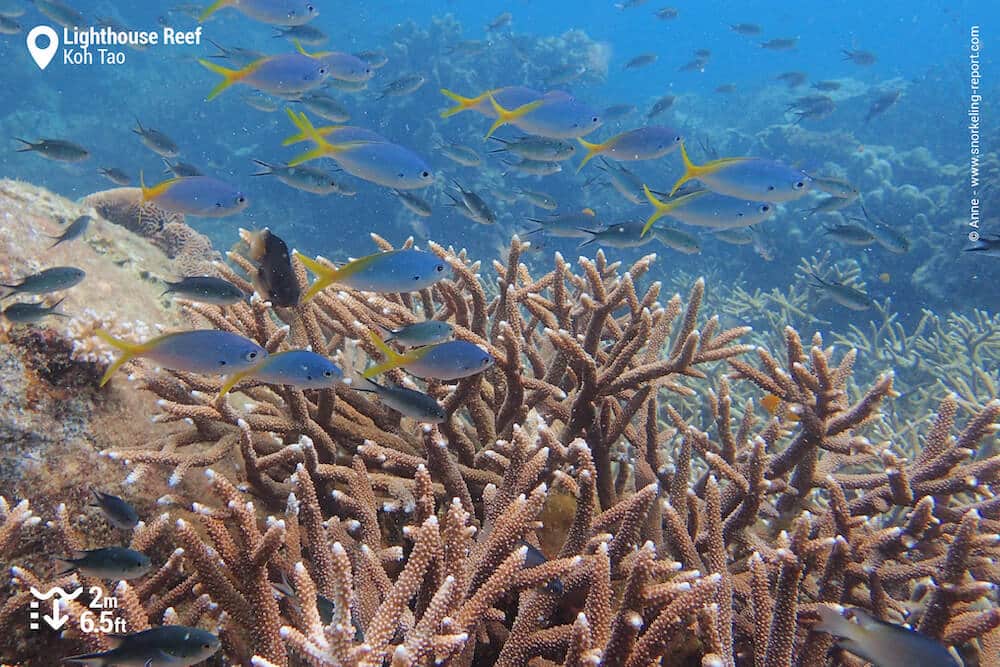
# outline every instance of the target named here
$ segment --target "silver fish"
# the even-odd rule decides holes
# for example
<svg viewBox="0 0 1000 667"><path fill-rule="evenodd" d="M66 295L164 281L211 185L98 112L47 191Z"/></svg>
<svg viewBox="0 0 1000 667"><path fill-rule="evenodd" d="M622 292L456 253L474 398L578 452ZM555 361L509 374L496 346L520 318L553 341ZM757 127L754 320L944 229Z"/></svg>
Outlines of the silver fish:
<svg viewBox="0 0 1000 667"><path fill-rule="evenodd" d="M27 148L20 148L15 152L33 152L45 158L57 161L70 162L77 162L87 159L90 154L88 150L79 145L65 140L55 139L43 139L33 143L15 136L15 140L25 144Z"/></svg>
<svg viewBox="0 0 1000 667"><path fill-rule="evenodd" d="M386 97L393 96L404 96L414 92L424 85L426 79L422 75L416 74L412 74L400 78L384 86L376 100L380 100Z"/></svg>
<svg viewBox="0 0 1000 667"><path fill-rule="evenodd" d="M558 202L552 196L542 192L522 190L518 192L534 206L546 210L552 211L558 209Z"/></svg>
<svg viewBox="0 0 1000 667"><path fill-rule="evenodd" d="M699 241L694 235L677 229L666 227L653 226L651 230L651 236L655 238L668 247L684 254L698 254L701 250Z"/></svg>
<svg viewBox="0 0 1000 667"><path fill-rule="evenodd" d="M858 311L868 310L874 303L870 297L861 290L838 282L825 280L814 274L809 275L814 280L812 286L835 302L851 310Z"/></svg>
<svg viewBox="0 0 1000 667"><path fill-rule="evenodd" d="M523 159L544 162L567 160L575 155L576 149L574 145L562 140L528 135L511 141L505 140L492 135L491 139L502 143L505 146L490 153L509 152Z"/></svg>
<svg viewBox="0 0 1000 667"><path fill-rule="evenodd" d="M455 186L460 191L460 196L456 197L449 192L445 192L453 201L455 207L459 213L471 220L480 224L490 225L496 223L496 216L482 198L474 192L466 189L457 181L453 181Z"/></svg>
<svg viewBox="0 0 1000 667"><path fill-rule="evenodd" d="M50 248L57 246L64 242L70 241L80 237L85 233L92 219L89 215L84 215L77 218L58 236L50 236L50 238L56 239Z"/></svg>
<svg viewBox="0 0 1000 667"><path fill-rule="evenodd" d="M143 127L140 121L136 118L137 127L132 129L132 132L140 136L143 144L158 154L165 158L172 158L177 156L180 151L176 143L168 136L164 133L156 129Z"/></svg>
<svg viewBox="0 0 1000 667"><path fill-rule="evenodd" d="M628 221L607 226L609 227L599 230L580 229L588 234L590 238L580 244L580 248L595 243L603 247L626 248L638 247L644 245L653 239L649 236L642 236L642 229L645 221Z"/></svg>
<svg viewBox="0 0 1000 667"><path fill-rule="evenodd" d="M164 281L167 288L161 295L176 294L188 300L219 305L230 305L244 300L246 296L237 286L224 279L212 276L190 276L175 282Z"/></svg>
<svg viewBox="0 0 1000 667"><path fill-rule="evenodd" d="M95 500L94 505L100 509L109 523L120 529L130 530L138 524L139 520L138 514L132 505L120 497L100 491L95 488L92 492Z"/></svg>
<svg viewBox="0 0 1000 667"><path fill-rule="evenodd" d="M432 397L422 392L400 386L386 385L380 385L369 379L363 379L352 387L358 391L375 393L384 404L403 415L417 421L431 423L440 423L446 420L447 416L443 407Z"/></svg>
<svg viewBox="0 0 1000 667"><path fill-rule="evenodd" d="M463 166L470 167L476 167L481 165L482 159L480 155L473 149L464 145L455 143L443 143L439 144L440 152L453 161Z"/></svg>
<svg viewBox="0 0 1000 667"><path fill-rule="evenodd" d="M817 610L822 621L814 626L814 630L828 633L843 638L837 642L838 646L881 667L959 667L959 663L941 643L914 630L877 619L860 609L851 609L850 613L856 623L850 621L843 616L844 608L821 605Z"/></svg>
<svg viewBox="0 0 1000 667"><path fill-rule="evenodd" d="M125 635L109 635L106 639L117 646L107 651L71 656L62 659L63 662L82 663L97 667L188 667L202 662L219 651L221 643L217 636L202 629L178 625L167 625Z"/></svg>
<svg viewBox="0 0 1000 667"><path fill-rule="evenodd" d="M546 176L562 172L562 165L558 162L523 159L518 162L503 161L510 171L520 175L531 176Z"/></svg>
<svg viewBox="0 0 1000 667"><path fill-rule="evenodd" d="M70 317L57 309L64 299L61 299L50 306L47 306L43 303L39 303L21 302L12 304L3 310L3 315L10 323L25 324L29 324L37 322L46 317L51 316Z"/></svg>
<svg viewBox="0 0 1000 667"><path fill-rule="evenodd" d="M75 267L53 267L28 276L22 279L20 283L14 284L8 284L0 283L0 287L8 288L10 291L3 295L3 299L19 293L36 294L45 294L70 288L82 281L86 275L83 270Z"/></svg>
<svg viewBox="0 0 1000 667"><path fill-rule="evenodd" d="M392 190L393 193L408 210L421 217L429 217L432 213L431 205L422 198L414 194L405 191L397 190Z"/></svg>
<svg viewBox="0 0 1000 667"><path fill-rule="evenodd" d="M134 550L122 547L106 547L96 549L76 552L72 558L57 558L66 566L57 574L61 575L76 570L88 576L110 580L130 580L144 576L152 567L149 557L142 553Z"/></svg>
<svg viewBox="0 0 1000 667"><path fill-rule="evenodd" d="M131 184L131 177L121 169L112 167L110 168L101 168L97 171L105 176L109 180L117 185L123 186L127 186Z"/></svg>
<svg viewBox="0 0 1000 667"><path fill-rule="evenodd" d="M850 222L846 222L825 228L824 233L839 242L860 247L865 247L875 242L875 236L865 227L855 223Z"/></svg>
<svg viewBox="0 0 1000 667"><path fill-rule="evenodd" d="M1000 257L1000 236L996 237L980 235L972 244L964 249L963 251L986 256Z"/></svg>
<svg viewBox="0 0 1000 667"><path fill-rule="evenodd" d="M395 341L407 347L415 347L434 344L448 340L453 332L453 326L447 322L436 320L428 320L415 323L394 329L386 329L385 342Z"/></svg>
<svg viewBox="0 0 1000 667"><path fill-rule="evenodd" d="M177 177L201 176L203 174L200 169L190 164L178 161L172 163L164 157L163 161L166 167L165 173L170 173Z"/></svg>
<svg viewBox="0 0 1000 667"><path fill-rule="evenodd" d="M254 173L255 176L272 175L281 182L296 189L315 194L324 195L336 193L341 193L341 185L325 171L319 168L302 165L291 167L284 165L277 165L254 159L255 163L263 167L264 171Z"/></svg>

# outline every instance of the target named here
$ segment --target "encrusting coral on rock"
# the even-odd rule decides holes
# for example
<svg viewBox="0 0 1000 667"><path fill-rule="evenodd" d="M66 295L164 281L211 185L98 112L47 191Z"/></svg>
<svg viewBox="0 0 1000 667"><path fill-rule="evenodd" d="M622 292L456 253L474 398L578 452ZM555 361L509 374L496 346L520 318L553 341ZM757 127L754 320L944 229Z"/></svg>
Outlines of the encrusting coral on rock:
<svg viewBox="0 0 1000 667"><path fill-rule="evenodd" d="M258 297L231 306L183 305L187 319L251 337L271 352L305 346L347 361L379 354L367 333L432 318L453 322L456 337L482 346L497 360L494 368L451 385L431 380L425 389L442 403L448 418L441 425L418 425L346 385L307 391L243 380L229 397L215 398L222 380L130 363L134 387L157 396L159 437L105 453L124 464L131 484L166 476L173 487L159 502L164 511L135 529L130 546L150 552L160 569L115 591L131 631L163 622L202 626L220 633L225 665L600 665L643 667L663 659L677 665L772 667L861 663L834 647L832 636L812 630L824 602L861 608L888 622L905 622L959 650L968 665L995 665L1000 619L996 595L1000 554L1000 456L976 455L996 433L1000 402L980 406L956 436L956 399L946 396L916 455L868 438L893 387L888 372L858 393L851 382L857 351L836 354L817 334L808 346L788 327L782 355L741 343L749 328L722 329L719 320L700 313L706 285L698 279L687 296L659 302L661 284L647 280L654 255L623 268L599 253L572 266L557 254L549 272L534 277L519 259L523 246L515 237L506 262L495 262L495 287L485 288L480 265L454 250L431 244L455 276L411 296L328 289L307 304L277 309ZM4 507L0 541L42 530L68 550L84 543L64 505L43 528ZM19 593L0 608L0 632L13 637L28 599ZM14 563L15 589L69 581ZM757 417L753 407L760 388L780 402L773 415ZM63 633L91 650L107 646L106 636ZM251 294L250 281L223 267L223 275ZM238 270L253 270L247 259L231 257ZM72 603L65 610L72 620L83 611ZM403 384L403 372L395 369L388 379Z"/></svg>

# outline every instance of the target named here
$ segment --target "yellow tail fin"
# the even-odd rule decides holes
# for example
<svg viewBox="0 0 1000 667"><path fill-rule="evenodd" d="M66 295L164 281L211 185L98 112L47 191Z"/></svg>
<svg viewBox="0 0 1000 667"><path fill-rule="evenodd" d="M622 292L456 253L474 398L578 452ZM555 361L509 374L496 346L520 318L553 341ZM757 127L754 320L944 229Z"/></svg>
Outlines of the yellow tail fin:
<svg viewBox="0 0 1000 667"><path fill-rule="evenodd" d="M198 18L199 22L203 22L214 13L220 9L233 3L232 0L217 0L204 9Z"/></svg>
<svg viewBox="0 0 1000 667"><path fill-rule="evenodd" d="M302 262L304 266L317 276L315 280L301 300L300 303L304 304L313 298L316 294L335 282L341 273L336 269L325 265L296 251L294 255Z"/></svg>
<svg viewBox="0 0 1000 667"><path fill-rule="evenodd" d="M302 45L298 39L293 38L293 43L299 53L308 57L312 58L317 57L317 54L312 54L305 50L305 49Z"/></svg>
<svg viewBox="0 0 1000 667"><path fill-rule="evenodd" d="M225 90L243 77L246 70L234 70L226 68L204 59L199 59L198 62L203 66L213 72L223 77L223 80L212 89L206 98L207 101L211 101Z"/></svg>
<svg viewBox="0 0 1000 667"><path fill-rule="evenodd" d="M591 143L581 138L577 138L577 141L588 151L575 171L579 173L586 164L594 157L603 151L606 146L606 143Z"/></svg>
<svg viewBox="0 0 1000 667"><path fill-rule="evenodd" d="M488 140L497 129L506 124L513 122L542 105L543 100L537 100L521 106L513 110L508 110L502 107L495 99L492 92L488 93L489 99L494 110L497 114L497 118L485 136L484 141Z"/></svg>
<svg viewBox="0 0 1000 667"><path fill-rule="evenodd" d="M368 379L385 372L402 366L412 360L411 356L407 354L400 354L391 349L374 331L369 331L369 336L378 349L385 355L386 359L385 361L367 370L362 374L362 378Z"/></svg>
<svg viewBox="0 0 1000 667"><path fill-rule="evenodd" d="M287 114L300 133L289 137L284 140L282 145L289 145L303 141L312 141L317 144L315 148L292 159L286 164L293 167L311 160L331 155L374 142L366 141L355 141L338 144L332 144L323 137L337 130L335 126L330 126L315 128L304 112L297 113L290 109L286 108Z"/></svg>
<svg viewBox="0 0 1000 667"><path fill-rule="evenodd" d="M283 147L304 141L310 140L313 134L310 130L314 130L313 126L303 112L301 118L295 111L287 107L285 109L287 115L293 124L300 132L287 138L282 142Z"/></svg>
<svg viewBox="0 0 1000 667"><path fill-rule="evenodd" d="M136 344L116 338L104 329L98 329L94 332L99 338L122 352L122 355L109 365L100 382L99 386L104 386L118 369L126 362L131 359L142 354L149 349L147 344Z"/></svg>
<svg viewBox="0 0 1000 667"><path fill-rule="evenodd" d="M685 171L683 175L676 181L670 193L671 197L679 188L679 187L688 181L697 178L701 173L701 167L693 163L690 159L686 151L685 143L682 140L680 149Z"/></svg>
<svg viewBox="0 0 1000 667"><path fill-rule="evenodd" d="M441 87L440 92L453 101L457 103L457 106L441 111L440 118L448 118L462 112L473 108L483 101L484 97L490 93L484 93L476 97L465 97L447 89Z"/></svg>
<svg viewBox="0 0 1000 667"><path fill-rule="evenodd" d="M330 154L332 152L326 149L328 148L322 145L296 156L287 162L287 166L294 167L309 161L322 158Z"/></svg>
<svg viewBox="0 0 1000 667"><path fill-rule="evenodd" d="M236 373L228 377L220 389L216 397L217 399L225 396L240 382L247 377L255 373L258 368L260 368L261 364ZM265 357L265 362L268 360Z"/></svg>
<svg viewBox="0 0 1000 667"><path fill-rule="evenodd" d="M705 195L709 191L705 190L700 190L666 202L664 202L656 198L644 183L643 189L648 201L653 205L655 210L646 222L641 232L640 236L644 236L656 221L673 210L695 198Z"/></svg>

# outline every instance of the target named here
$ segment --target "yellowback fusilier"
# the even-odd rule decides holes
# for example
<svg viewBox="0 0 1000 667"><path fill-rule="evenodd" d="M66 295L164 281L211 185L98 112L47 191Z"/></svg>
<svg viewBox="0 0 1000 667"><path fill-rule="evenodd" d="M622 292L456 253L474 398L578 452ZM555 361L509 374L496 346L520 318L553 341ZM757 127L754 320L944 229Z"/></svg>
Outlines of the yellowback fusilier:
<svg viewBox="0 0 1000 667"><path fill-rule="evenodd" d="M252 340L231 332L204 329L165 334L141 343L134 343L118 339L99 328L95 333L100 338L122 352L121 356L110 365L101 380L100 386L106 384L121 365L135 357L147 358L166 369L212 375L239 372L257 364L268 354L266 350Z"/></svg>

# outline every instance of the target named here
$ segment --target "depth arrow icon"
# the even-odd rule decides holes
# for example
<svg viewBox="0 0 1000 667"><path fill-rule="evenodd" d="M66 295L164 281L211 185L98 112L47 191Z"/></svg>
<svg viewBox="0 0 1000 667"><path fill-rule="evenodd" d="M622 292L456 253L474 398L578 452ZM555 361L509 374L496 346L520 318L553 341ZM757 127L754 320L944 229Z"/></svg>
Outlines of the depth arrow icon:
<svg viewBox="0 0 1000 667"><path fill-rule="evenodd" d="M61 615L61 609L60 599L53 600L53 613L51 616L47 614L42 617L48 625L54 630L60 630L63 625L69 620L69 615Z"/></svg>

